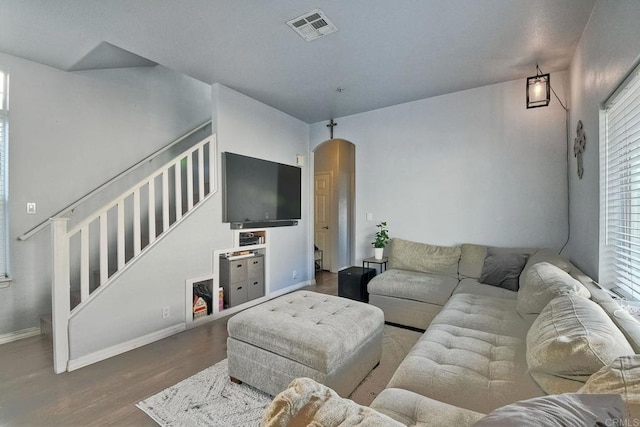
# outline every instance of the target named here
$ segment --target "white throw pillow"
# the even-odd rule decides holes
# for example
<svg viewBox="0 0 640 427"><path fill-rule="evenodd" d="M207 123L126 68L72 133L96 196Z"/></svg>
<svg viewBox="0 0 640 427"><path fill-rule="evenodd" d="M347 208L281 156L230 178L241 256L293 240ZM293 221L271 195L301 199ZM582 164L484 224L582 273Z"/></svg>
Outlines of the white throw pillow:
<svg viewBox="0 0 640 427"><path fill-rule="evenodd" d="M640 355L636 354L629 356L622 356L617 358L609 364L605 366L591 376L587 381L583 387L578 390L579 393L587 393L591 394L608 393L620 394L627 404L632 419L640 419Z"/></svg>
<svg viewBox="0 0 640 427"><path fill-rule="evenodd" d="M368 407L362 406L351 400L341 397L332 389L309 378L297 378L292 381L287 389L278 394L264 412L261 426L266 427L297 426L343 426L400 427L405 425L388 416Z"/></svg>
<svg viewBox="0 0 640 427"><path fill-rule="evenodd" d="M590 299L591 295L587 288L560 268L548 262L542 262L534 265L522 272L520 287L517 297L517 311L521 314L539 314L551 300L561 295L576 294Z"/></svg>
<svg viewBox="0 0 640 427"><path fill-rule="evenodd" d="M622 333L599 305L588 299L575 295L567 295L556 298L549 303L532 324L527 335L527 362L530 374L548 394L567 392L566 382L575 382L574 392L580 387L579 382L584 383L593 374L620 356L633 355L634 351ZM555 377L559 381L549 381Z"/></svg>

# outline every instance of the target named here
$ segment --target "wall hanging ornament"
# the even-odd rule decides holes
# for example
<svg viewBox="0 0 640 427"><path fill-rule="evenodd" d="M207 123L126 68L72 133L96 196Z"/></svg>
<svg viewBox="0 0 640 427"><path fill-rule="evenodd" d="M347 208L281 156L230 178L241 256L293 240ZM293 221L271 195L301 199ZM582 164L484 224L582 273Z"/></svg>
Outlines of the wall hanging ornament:
<svg viewBox="0 0 640 427"><path fill-rule="evenodd" d="M583 124L581 120L578 120L576 132L577 136L574 141L574 155L577 160L577 174L580 180L582 179L583 173L583 154L585 150L586 144L586 138L583 127Z"/></svg>

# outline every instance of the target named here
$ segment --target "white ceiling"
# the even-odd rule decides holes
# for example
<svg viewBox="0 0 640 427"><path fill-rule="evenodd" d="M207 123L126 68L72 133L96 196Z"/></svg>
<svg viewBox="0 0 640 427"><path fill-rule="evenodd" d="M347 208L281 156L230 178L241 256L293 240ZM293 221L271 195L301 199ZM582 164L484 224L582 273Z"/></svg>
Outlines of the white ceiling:
<svg viewBox="0 0 640 427"><path fill-rule="evenodd" d="M119 48L126 54L130 53L211 84L220 83L309 123L443 94L534 75L537 62L545 73L566 70L596 0L209 0L0 0L0 51L65 70L86 68L88 63L105 63L96 58L105 46L113 45L108 54ZM286 25L287 21L319 7L337 27L337 32L307 43Z"/></svg>

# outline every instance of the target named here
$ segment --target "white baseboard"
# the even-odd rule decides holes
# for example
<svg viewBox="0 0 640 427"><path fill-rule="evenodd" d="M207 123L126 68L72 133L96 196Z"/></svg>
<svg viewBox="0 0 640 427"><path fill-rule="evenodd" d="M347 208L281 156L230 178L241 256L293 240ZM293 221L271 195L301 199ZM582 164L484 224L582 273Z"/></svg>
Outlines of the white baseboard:
<svg viewBox="0 0 640 427"><path fill-rule="evenodd" d="M72 371L106 359L168 337L186 329L185 322L180 324L154 332L108 348L74 359L68 360L67 370Z"/></svg>
<svg viewBox="0 0 640 427"><path fill-rule="evenodd" d="M41 327L33 327L13 332L7 333L0 335L0 345L11 342L30 337L40 335L41 333Z"/></svg>
<svg viewBox="0 0 640 427"><path fill-rule="evenodd" d="M312 284L310 280L298 283L283 289L279 289L269 293L269 299L275 298L286 294L300 289L310 285Z"/></svg>
<svg viewBox="0 0 640 427"><path fill-rule="evenodd" d="M74 359L68 360L67 370L72 371L126 352L134 349L168 337L184 330L188 327L185 322L135 339ZM295 291L310 285L313 281L309 280L292 285L286 288L277 290L269 293L268 299L270 299ZM224 315L233 314L232 311L225 310Z"/></svg>

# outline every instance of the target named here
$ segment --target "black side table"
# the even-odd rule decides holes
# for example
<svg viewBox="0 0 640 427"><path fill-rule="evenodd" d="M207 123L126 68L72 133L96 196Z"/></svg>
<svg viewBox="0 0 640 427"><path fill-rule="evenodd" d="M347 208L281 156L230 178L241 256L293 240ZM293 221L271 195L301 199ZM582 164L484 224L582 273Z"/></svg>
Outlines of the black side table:
<svg viewBox="0 0 640 427"><path fill-rule="evenodd" d="M338 279L338 294L340 297L344 297L359 301L368 303L369 297L367 289L367 284L376 274L376 270L372 268L355 267L351 267L339 272Z"/></svg>
<svg viewBox="0 0 640 427"><path fill-rule="evenodd" d="M366 267L370 267L370 264L378 264L380 267L380 272L381 274L384 270L385 272L387 268L388 257L384 257L380 259L376 259L375 257L371 257L369 258L365 258L362 263L362 267L365 268L365 264L366 262Z"/></svg>

